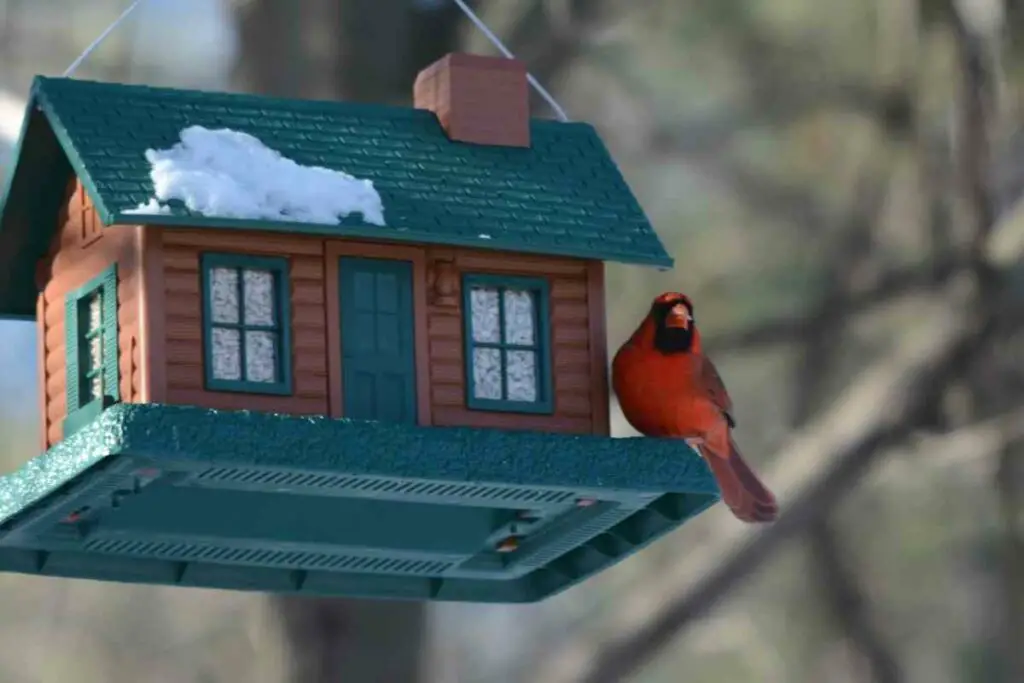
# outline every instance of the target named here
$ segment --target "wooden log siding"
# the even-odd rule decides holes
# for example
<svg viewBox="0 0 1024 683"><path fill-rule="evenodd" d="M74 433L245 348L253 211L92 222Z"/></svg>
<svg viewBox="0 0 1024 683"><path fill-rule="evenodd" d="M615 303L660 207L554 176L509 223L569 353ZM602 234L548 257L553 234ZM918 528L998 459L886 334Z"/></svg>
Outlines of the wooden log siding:
<svg viewBox="0 0 1024 683"><path fill-rule="evenodd" d="M604 336L603 265L578 260L492 253L467 249L442 249L278 235L126 226L99 229L96 215L79 183L73 184L47 266L50 276L37 304L40 323L40 382L43 388L43 428L47 446L61 440L61 423L66 413L64 296L116 260L118 264L119 335L122 400L183 404L222 409L251 409L297 414L336 414L340 388L338 335L330 332L339 315L328 304L336 300L336 261L340 253L402 257L416 262L417 308L417 353L421 423L442 426L471 426L607 434L607 361ZM431 263L439 259L453 263L458 277L467 272L546 277L551 291L551 345L555 403L552 415L532 415L468 410L466 404L460 296L454 305L436 303L426 280ZM205 252L285 256L289 258L294 395L278 396L208 391L204 389L200 255Z"/></svg>
<svg viewBox="0 0 1024 683"><path fill-rule="evenodd" d="M294 236L163 229L160 234L164 269L162 275L163 320L150 322L155 333L162 327L164 335L164 401L173 404L183 404L219 409L246 409L294 414L328 414L328 380L324 256L324 240ZM291 308L293 395L285 396L209 391L204 388L202 306L200 256L206 252L219 253L284 256L288 258Z"/></svg>
<svg viewBox="0 0 1024 683"><path fill-rule="evenodd" d="M122 402L142 401L143 374L140 341L140 321L143 299L137 246L141 238L141 228L134 226L118 226L103 228L92 204L80 183L73 180L59 218L59 227L47 258L39 265L44 285L37 301L37 323L39 327L39 377L42 408L41 425L43 447L48 447L62 440L62 423L67 414L66 395L67 379L65 369L66 358L65 295L95 277L112 263L117 263L117 275L119 371L119 389Z"/></svg>
<svg viewBox="0 0 1024 683"><path fill-rule="evenodd" d="M337 260L342 254L404 259L414 262L416 309L426 308L426 315L417 315L417 376L421 424L530 429L559 432L608 434L606 360L604 340L603 266L582 261L517 255L499 255L467 249L436 249L339 240L322 240L310 237L149 228L146 240L154 243L164 266L160 275L146 274L151 287L149 331L164 338L150 340L149 357L163 357L164 368L152 367L149 372L154 400L216 408L264 410L296 414L339 414L342 394L337 302ZM547 277L551 286L552 367L556 407L552 415L533 415L467 410L464 373L461 305L445 306L431 301L425 265L438 258L454 261L457 273L488 273ZM203 385L200 256L204 251L260 255L286 255L290 261L295 395L288 397L206 391Z"/></svg>
<svg viewBox="0 0 1024 683"><path fill-rule="evenodd" d="M463 327L460 296L455 305L438 303L433 297L428 307L427 337L428 341L433 424L441 426L477 426L499 428L540 430L554 432L608 434L607 362L604 336L603 265L576 260L505 254L459 249L430 249L427 262L451 261L459 278L466 273L521 275L547 278L550 286L551 345L554 392L554 412L550 416L469 410L466 405Z"/></svg>

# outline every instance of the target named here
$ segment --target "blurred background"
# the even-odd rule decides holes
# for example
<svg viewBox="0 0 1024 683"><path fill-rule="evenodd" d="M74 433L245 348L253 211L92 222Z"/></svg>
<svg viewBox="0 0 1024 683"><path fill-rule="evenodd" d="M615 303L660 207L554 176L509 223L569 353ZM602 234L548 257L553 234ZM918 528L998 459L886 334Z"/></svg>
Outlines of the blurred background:
<svg viewBox="0 0 1024 683"><path fill-rule="evenodd" d="M0 681L54 683L189 682L407 683L713 683L1024 682L1024 5L1014 0L480 0L471 4L571 114L596 125L676 260L672 273L614 265L609 270L608 317L611 348L622 343L657 292L678 288L694 296L707 345L735 399L740 444L780 494L785 516L772 528L745 528L719 507L603 575L537 606L495 607L277 599L256 595L0 576ZM415 73L447 51L496 52L449 0L149 0L77 71L78 78L409 105ZM0 0L0 159L10 158L32 75L58 75L129 3L125 0ZM34 324L0 321L0 469L7 470L37 454ZM538 98L536 116L552 115ZM616 434L630 433L617 417Z"/></svg>

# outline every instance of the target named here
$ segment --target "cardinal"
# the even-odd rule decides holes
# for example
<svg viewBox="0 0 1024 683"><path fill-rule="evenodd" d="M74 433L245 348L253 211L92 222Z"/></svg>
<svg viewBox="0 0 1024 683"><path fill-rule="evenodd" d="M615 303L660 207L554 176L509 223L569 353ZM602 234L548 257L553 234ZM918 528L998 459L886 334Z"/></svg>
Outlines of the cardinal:
<svg viewBox="0 0 1024 683"><path fill-rule="evenodd" d="M615 355L612 367L612 383L625 418L639 432L647 436L683 439L705 458L717 482L723 501L739 520L750 523L774 521L779 513L775 497L744 460L731 434L734 424L732 401L716 368L702 351L700 334L695 323L693 303L686 295L669 291L655 298L648 314L633 334Z"/></svg>

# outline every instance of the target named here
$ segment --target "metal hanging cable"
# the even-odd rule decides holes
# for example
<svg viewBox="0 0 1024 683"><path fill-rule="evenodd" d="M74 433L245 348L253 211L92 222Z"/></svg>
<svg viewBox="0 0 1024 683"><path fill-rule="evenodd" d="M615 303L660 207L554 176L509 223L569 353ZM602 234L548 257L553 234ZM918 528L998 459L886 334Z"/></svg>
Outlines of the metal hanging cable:
<svg viewBox="0 0 1024 683"><path fill-rule="evenodd" d="M516 57L487 26L479 16L475 14L469 6L462 0L453 0L456 4L470 20L506 58L513 59ZM565 122L569 121L567 114L554 98L539 82L532 74L527 73L527 80L552 108L560 121Z"/></svg>
<svg viewBox="0 0 1024 683"><path fill-rule="evenodd" d="M67 78L71 77L76 70L107 37L145 0L134 0L89 46L70 64L62 75Z"/></svg>

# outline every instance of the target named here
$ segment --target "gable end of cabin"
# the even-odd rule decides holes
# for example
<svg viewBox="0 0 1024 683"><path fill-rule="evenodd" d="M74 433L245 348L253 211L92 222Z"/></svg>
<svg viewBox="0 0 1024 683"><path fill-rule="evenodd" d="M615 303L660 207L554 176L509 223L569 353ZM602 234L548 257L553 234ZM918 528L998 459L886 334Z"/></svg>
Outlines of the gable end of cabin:
<svg viewBox="0 0 1024 683"><path fill-rule="evenodd" d="M105 229L85 188L76 177L69 178L50 246L36 268L36 282L39 289L36 306L42 439L45 447L53 446L80 426L94 419L103 408L115 402L145 402L145 352L142 326L145 319L142 269L144 238L141 226L112 226Z"/></svg>

